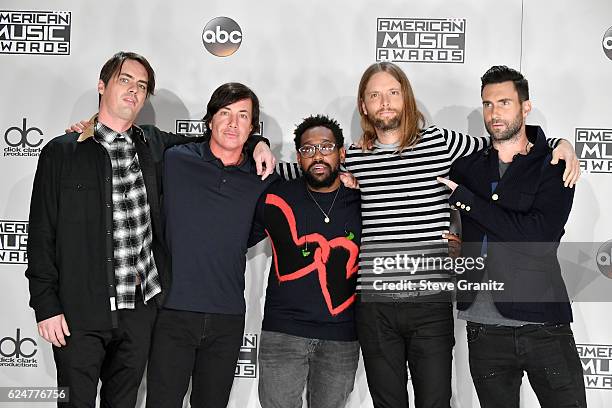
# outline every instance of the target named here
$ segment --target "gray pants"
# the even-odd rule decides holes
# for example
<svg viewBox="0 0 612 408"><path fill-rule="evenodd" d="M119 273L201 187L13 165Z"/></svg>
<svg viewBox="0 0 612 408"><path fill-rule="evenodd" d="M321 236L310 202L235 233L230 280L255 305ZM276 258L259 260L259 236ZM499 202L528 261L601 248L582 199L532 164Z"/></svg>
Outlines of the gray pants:
<svg viewBox="0 0 612 408"><path fill-rule="evenodd" d="M306 338L270 331L262 331L259 355L259 397L262 408L302 408L302 393L305 386L308 408L344 408L353 387L359 356L359 345L357 341L335 341Z"/></svg>

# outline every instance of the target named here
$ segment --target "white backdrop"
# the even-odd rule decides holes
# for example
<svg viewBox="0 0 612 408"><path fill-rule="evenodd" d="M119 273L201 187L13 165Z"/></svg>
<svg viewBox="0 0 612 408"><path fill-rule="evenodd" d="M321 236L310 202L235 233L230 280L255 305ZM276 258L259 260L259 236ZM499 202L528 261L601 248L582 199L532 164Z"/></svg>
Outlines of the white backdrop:
<svg viewBox="0 0 612 408"><path fill-rule="evenodd" d="M154 0L79 2L64 0L3 0L0 6L0 232L0 269L2 288L0 299L0 386L54 386L55 370L50 346L38 337L33 313L29 307L23 252L26 238L20 223L27 220L36 156L20 155L62 133L68 124L90 116L97 108L96 86L101 65L117 50L137 51L147 57L157 73L157 91L144 108L138 122L155 124L162 129L174 131L178 120L201 119L211 92L223 82L240 81L253 88L261 99L264 135L271 140L274 151L281 160L294 160L292 133L295 124L312 113L326 113L338 119L350 141L360 136L355 94L362 71L377 58L377 19L464 19L463 63L425 62L398 62L412 82L420 107L429 123L477 135L484 134L480 107L479 78L490 65L505 64L522 70L530 82L534 110L528 122L541 125L548 136L563 137L575 143L576 129L612 129L612 83L609 79L612 65L603 48L605 32L612 26L612 3L608 0L573 1L559 0L484 2L478 0L361 2L345 0L281 1L191 1L173 2ZM582 353L585 374L591 380L586 394L590 408L612 407L612 329L606 309L608 302L574 303L574 333ZM565 241L605 242L612 239L612 217L607 203L612 193L610 158L604 154L596 160L584 160L584 165L602 164L604 172L583 174L578 186ZM51 31L51 40L69 39L69 55L23 54L44 36L35 23L27 23L27 42L13 43L25 33L6 18L34 10L42 12L70 12L70 31ZM246 333L259 334L269 255L265 242L249 252L246 294L248 305ZM243 32L240 47L232 56L217 57L206 50L201 36L208 21L221 16L231 17ZM479 407L469 374L464 322L458 321L456 331L453 408ZM229 407L258 407L256 378L236 378ZM362 364L348 407L372 407ZM246 343L241 375L253 371L253 350ZM522 387L522 407L538 407L537 401L529 386ZM595 136L594 140L605 154L606 143Z"/></svg>

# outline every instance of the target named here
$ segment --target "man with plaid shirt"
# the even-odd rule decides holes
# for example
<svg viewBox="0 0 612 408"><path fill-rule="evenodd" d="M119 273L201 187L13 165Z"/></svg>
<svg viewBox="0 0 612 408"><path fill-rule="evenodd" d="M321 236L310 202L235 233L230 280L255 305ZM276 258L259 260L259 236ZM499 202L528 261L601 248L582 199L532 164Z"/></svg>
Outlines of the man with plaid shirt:
<svg viewBox="0 0 612 408"><path fill-rule="evenodd" d="M153 258L151 250L152 235L150 209L147 199L146 189L134 143L129 132L118 133L98 121L95 125L94 137L107 151L111 160L112 172L113 232L114 266L117 296L116 297L117 309L131 309L135 307L137 293L140 289L144 295L145 302L161 291L159 276Z"/></svg>
<svg viewBox="0 0 612 408"><path fill-rule="evenodd" d="M102 380L101 407L134 407L138 389L147 360L154 321L170 282L169 265L160 210L161 170L164 151L168 147L189 142L194 139L163 132L152 126L135 126L134 122L146 99L155 89L154 71L144 57L131 52L119 52L106 62L101 71L98 86L100 97L99 112L82 134L71 132L50 141L41 151L33 186L29 223L28 267L25 275L29 279L30 305L34 308L40 336L53 344L58 386L69 388L69 401L58 406L95 407L98 382ZM250 147L262 139L250 138ZM272 168L269 155L266 168Z"/></svg>

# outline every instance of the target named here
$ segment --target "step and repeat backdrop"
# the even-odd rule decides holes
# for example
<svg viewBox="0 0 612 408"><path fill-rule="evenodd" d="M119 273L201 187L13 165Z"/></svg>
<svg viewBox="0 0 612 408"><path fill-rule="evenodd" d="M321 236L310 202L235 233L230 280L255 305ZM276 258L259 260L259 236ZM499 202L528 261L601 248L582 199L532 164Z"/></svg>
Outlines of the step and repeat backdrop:
<svg viewBox="0 0 612 408"><path fill-rule="evenodd" d="M361 136L355 98L360 75L370 63L385 60L395 61L407 73L428 123L477 135L485 134L480 105L480 76L492 65L504 64L521 70L530 82L534 109L527 122L541 125L549 137L563 137L575 145L583 170L564 240L576 243L577 258L565 263L566 278L572 281L575 338L582 363L590 408L612 407L612 329L609 310L612 302L612 280L598 273L611 269L612 213L609 206L612 193L612 4L609 0L574 1L554 0L496 2L494 6L478 0L368 1L197 1L109 0L102 2L2 0L0 10L0 386L54 386L55 368L50 345L38 336L25 279L29 203L34 172L41 148L70 124L90 117L97 109L97 84L100 67L115 51L128 50L146 55L157 73L157 91L141 112L139 123L155 124L161 129L194 135L202 133L205 105L215 87L227 81L243 82L256 91L262 103L262 133L269 139L279 160L294 161L293 126L309 114L324 113L338 119L350 141ZM247 323L229 407L257 407L257 353L270 250L265 242L249 251L246 275ZM480 407L469 375L464 322L456 322L453 408ZM362 363L348 407L372 407ZM522 407L539 407L526 377L521 393ZM145 381L140 390L139 407L144 406Z"/></svg>

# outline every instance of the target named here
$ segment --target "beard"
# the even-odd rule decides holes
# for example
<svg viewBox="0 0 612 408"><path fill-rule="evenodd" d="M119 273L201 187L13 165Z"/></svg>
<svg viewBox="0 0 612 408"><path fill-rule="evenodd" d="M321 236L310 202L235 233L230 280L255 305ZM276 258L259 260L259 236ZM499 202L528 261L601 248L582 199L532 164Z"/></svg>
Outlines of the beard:
<svg viewBox="0 0 612 408"><path fill-rule="evenodd" d="M329 187L335 182L338 177L339 171L339 167L332 169L327 163L321 162L312 163L307 170L303 172L304 177L308 185L314 188L324 188ZM330 171L326 177L322 178L318 178L311 173L311 169L316 165L321 165L321 164L327 167Z"/></svg>
<svg viewBox="0 0 612 408"><path fill-rule="evenodd" d="M506 129L502 131L495 131L492 127L493 121L490 121L485 124L486 129L493 141L500 142L511 140L513 138L518 134L524 123L521 111L520 111L512 122L499 120L494 123L503 123L506 127Z"/></svg>
<svg viewBox="0 0 612 408"><path fill-rule="evenodd" d="M377 129L384 132L397 129L400 127L401 120L399 112L395 111L396 115L395 116L383 119L378 117L374 116L374 120L372 121L372 125Z"/></svg>

